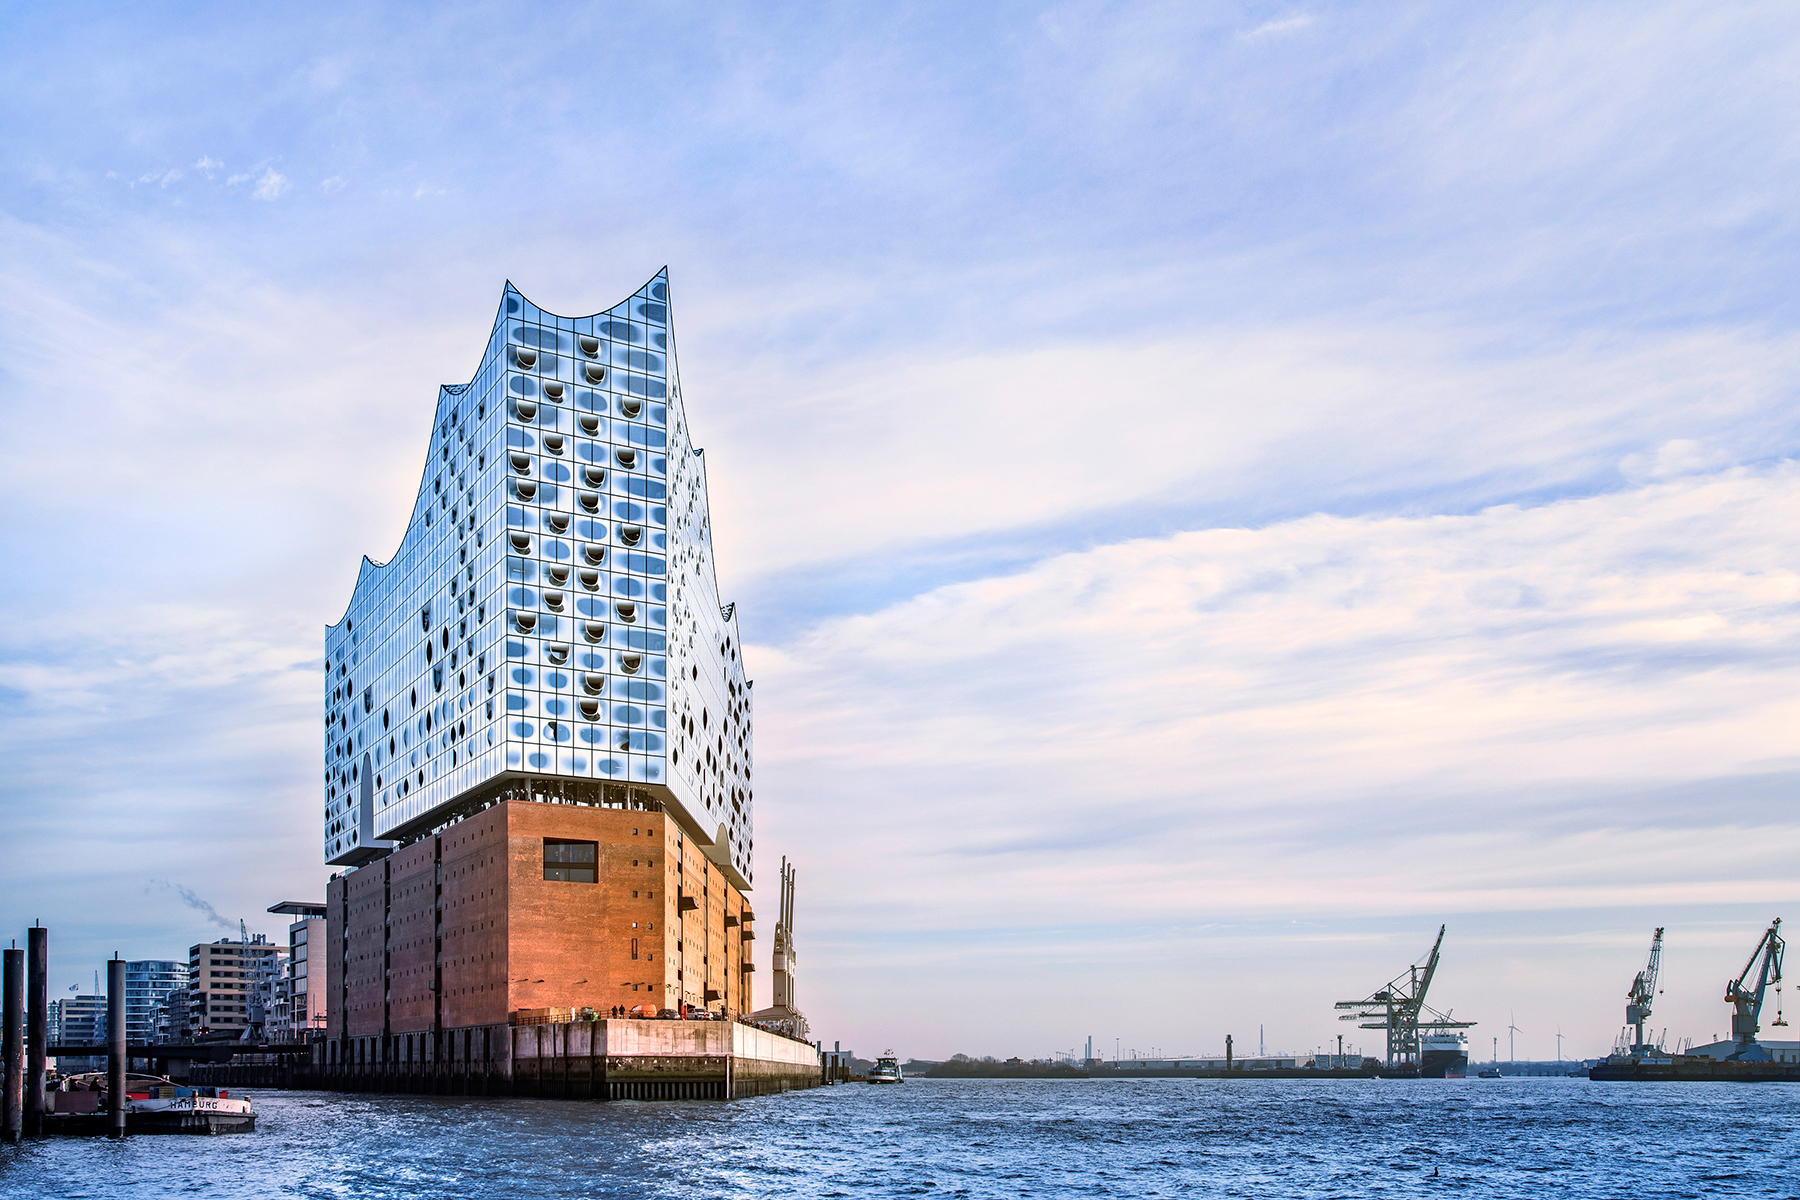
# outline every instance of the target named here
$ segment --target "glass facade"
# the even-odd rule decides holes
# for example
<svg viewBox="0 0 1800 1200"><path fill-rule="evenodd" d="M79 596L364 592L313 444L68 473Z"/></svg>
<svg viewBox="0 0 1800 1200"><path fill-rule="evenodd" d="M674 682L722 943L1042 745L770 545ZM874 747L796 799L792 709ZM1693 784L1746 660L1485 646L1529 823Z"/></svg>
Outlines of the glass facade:
<svg viewBox="0 0 1800 1200"><path fill-rule="evenodd" d="M130 1044L152 1042L155 1036L154 1009L175 989L188 983L187 964L172 960L142 960L128 962L126 968L126 1003L127 1039Z"/></svg>
<svg viewBox="0 0 1800 1200"><path fill-rule="evenodd" d="M666 270L608 312L573 318L544 312L508 284L482 361L470 383L441 387L419 496L400 548L385 564L364 560L347 612L325 632L325 857L331 864L355 866L381 856L401 839L446 821L471 793L506 778L619 782L665 804L741 887L751 875L751 705L733 608L720 603L714 571L703 454L692 445L680 397Z"/></svg>

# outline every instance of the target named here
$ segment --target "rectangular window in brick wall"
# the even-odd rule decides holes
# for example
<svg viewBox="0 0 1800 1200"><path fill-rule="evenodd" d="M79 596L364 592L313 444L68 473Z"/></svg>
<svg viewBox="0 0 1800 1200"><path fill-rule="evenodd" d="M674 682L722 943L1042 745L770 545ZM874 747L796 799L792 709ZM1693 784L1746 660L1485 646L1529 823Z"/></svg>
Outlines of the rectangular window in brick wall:
<svg viewBox="0 0 1800 1200"><path fill-rule="evenodd" d="M597 842L547 838L544 841L544 880L592 883L597 882Z"/></svg>

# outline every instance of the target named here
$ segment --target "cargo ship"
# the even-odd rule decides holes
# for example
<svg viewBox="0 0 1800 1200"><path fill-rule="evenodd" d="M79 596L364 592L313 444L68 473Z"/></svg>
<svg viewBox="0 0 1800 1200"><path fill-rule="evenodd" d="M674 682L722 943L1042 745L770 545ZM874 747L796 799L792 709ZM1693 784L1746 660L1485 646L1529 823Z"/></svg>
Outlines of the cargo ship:
<svg viewBox="0 0 1800 1200"><path fill-rule="evenodd" d="M1421 1040L1420 1078L1466 1078L1468 1063L1465 1034L1453 1031L1436 1031L1423 1036Z"/></svg>

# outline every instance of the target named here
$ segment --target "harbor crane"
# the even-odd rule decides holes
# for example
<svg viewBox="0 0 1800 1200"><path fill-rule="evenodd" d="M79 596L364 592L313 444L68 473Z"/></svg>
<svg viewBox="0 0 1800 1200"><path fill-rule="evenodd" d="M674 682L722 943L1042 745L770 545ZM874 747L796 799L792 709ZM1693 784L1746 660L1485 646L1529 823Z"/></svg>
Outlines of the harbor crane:
<svg viewBox="0 0 1800 1200"><path fill-rule="evenodd" d="M1651 1014L1654 999L1657 994L1657 982L1663 945L1664 928L1660 927L1655 930L1646 966L1637 975L1628 993L1625 1022L1634 1030L1631 1047L1631 1054L1641 1055L1647 1051L1643 1025Z"/></svg>
<svg viewBox="0 0 1800 1200"><path fill-rule="evenodd" d="M1757 1043L1756 1036L1767 986L1774 983L1778 996L1775 1025L1786 1025L1779 998L1782 976L1784 941L1779 934L1781 920L1777 918L1761 938L1740 975L1726 985L1724 1000L1733 1005L1732 1035L1738 1046L1729 1056L1729 1060L1758 1062L1770 1060L1769 1052ZM1747 984L1753 970L1758 973L1753 987Z"/></svg>
<svg viewBox="0 0 1800 1200"><path fill-rule="evenodd" d="M1359 1028L1384 1030L1386 1035L1386 1068L1390 1071L1417 1070L1421 1062L1421 1031L1463 1029L1474 1026L1474 1022L1456 1020L1427 1006L1425 999L1439 962L1446 927L1441 925L1435 942L1423 964L1416 963L1365 999L1337 1002L1335 1008L1349 1011L1342 1014L1339 1020L1360 1022Z"/></svg>

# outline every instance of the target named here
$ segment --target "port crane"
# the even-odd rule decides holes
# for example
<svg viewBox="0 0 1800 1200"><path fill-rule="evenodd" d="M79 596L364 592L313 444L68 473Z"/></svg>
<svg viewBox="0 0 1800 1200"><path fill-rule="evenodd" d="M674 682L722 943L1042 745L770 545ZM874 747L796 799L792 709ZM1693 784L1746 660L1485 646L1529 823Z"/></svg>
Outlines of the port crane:
<svg viewBox="0 0 1800 1200"><path fill-rule="evenodd" d="M1423 964L1416 963L1365 999L1336 1002L1335 1008L1346 1011L1339 1020L1360 1022L1359 1028L1384 1030L1386 1035L1386 1068L1391 1071L1417 1070L1421 1061L1421 1031L1470 1028L1474 1022L1456 1020L1427 1006L1425 999L1439 962L1446 927L1441 925L1435 942Z"/></svg>
<svg viewBox="0 0 1800 1200"><path fill-rule="evenodd" d="M1724 1000L1733 1005L1732 1034L1738 1046L1728 1058L1740 1061L1767 1061L1770 1054L1757 1044L1756 1036L1767 987L1773 982L1779 996L1782 979L1782 963L1785 944L1779 933L1781 921L1778 917L1761 938L1740 975L1726 985ZM1778 997L1775 1025L1786 1025ZM1758 973L1754 986L1748 984L1753 971Z"/></svg>
<svg viewBox="0 0 1800 1200"><path fill-rule="evenodd" d="M1634 1030L1630 1053L1640 1055L1647 1051L1644 1034L1644 1023L1651 1014L1654 999L1657 994L1657 982L1663 945L1664 927L1658 927L1654 933L1646 966L1637 974L1628 993L1628 1003L1626 1007L1626 1025Z"/></svg>

